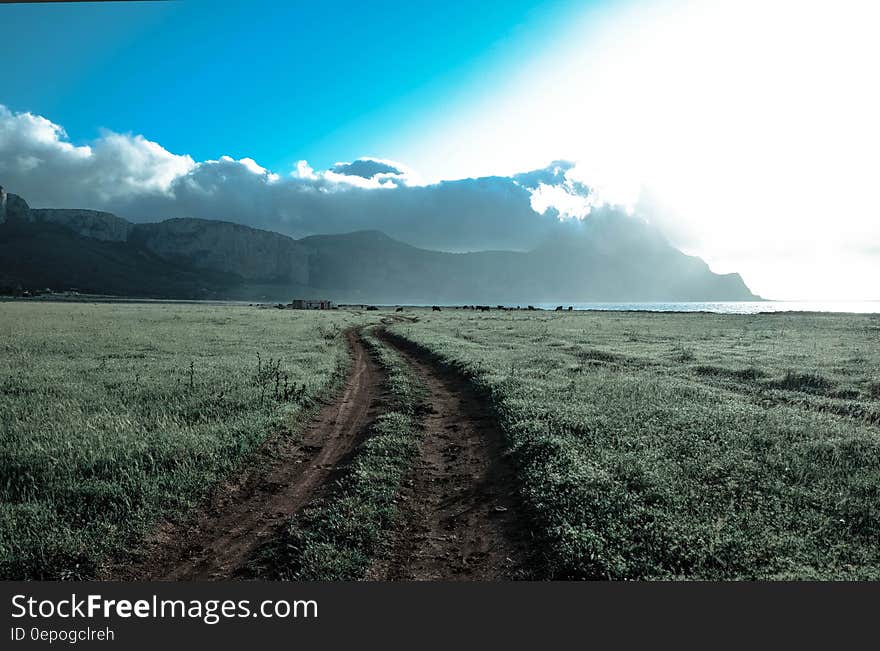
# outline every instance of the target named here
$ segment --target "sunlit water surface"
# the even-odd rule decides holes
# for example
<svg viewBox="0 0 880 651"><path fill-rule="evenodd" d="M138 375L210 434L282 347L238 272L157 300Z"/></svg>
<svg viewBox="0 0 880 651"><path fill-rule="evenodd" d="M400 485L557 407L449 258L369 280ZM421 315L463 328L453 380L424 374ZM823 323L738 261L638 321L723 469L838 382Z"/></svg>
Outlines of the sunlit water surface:
<svg viewBox="0 0 880 651"><path fill-rule="evenodd" d="M818 312L880 314L880 301L771 301L741 302L729 301L731 302L658 302L636 303L568 303L562 304L565 309L571 305L575 310L681 312L707 312L727 314L755 314L765 312ZM533 307L552 310L561 304L536 303Z"/></svg>

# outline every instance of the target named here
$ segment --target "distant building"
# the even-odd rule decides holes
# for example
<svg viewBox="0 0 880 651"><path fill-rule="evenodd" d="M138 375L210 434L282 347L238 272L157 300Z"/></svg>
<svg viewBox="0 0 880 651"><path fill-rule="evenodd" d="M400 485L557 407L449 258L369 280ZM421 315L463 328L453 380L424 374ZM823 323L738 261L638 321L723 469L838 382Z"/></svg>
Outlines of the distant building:
<svg viewBox="0 0 880 651"><path fill-rule="evenodd" d="M293 299L290 306L293 309L326 310L333 309L333 305L331 301L327 300L297 299Z"/></svg>

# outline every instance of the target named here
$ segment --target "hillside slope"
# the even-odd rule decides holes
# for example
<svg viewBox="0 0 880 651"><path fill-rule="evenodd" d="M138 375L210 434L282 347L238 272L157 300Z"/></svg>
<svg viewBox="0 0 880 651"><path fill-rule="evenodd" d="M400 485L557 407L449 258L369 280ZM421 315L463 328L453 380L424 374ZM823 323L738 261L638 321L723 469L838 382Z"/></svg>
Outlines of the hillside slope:
<svg viewBox="0 0 880 651"><path fill-rule="evenodd" d="M253 300L288 300L295 295L313 294L339 301L399 303L505 303L605 301L677 301L756 300L738 274L715 275L701 259L680 253L649 225L614 212L592 214L578 236L547 243L530 252L496 251L453 253L421 249L393 239L375 230L338 235L318 235L296 240L280 234L222 221L194 219L171 219L156 223L133 224L109 213L82 210L30 209L22 198L0 191L0 287L29 289L42 288L122 295L179 298L223 298Z"/></svg>

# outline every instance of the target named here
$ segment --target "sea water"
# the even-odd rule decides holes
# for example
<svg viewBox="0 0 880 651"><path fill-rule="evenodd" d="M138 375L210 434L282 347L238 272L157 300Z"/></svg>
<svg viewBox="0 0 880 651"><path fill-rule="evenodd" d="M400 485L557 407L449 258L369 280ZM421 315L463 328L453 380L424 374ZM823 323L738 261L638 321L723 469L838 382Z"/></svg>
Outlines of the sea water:
<svg viewBox="0 0 880 651"><path fill-rule="evenodd" d="M551 311L561 304L565 310L571 305L575 310L679 312L707 312L725 314L747 314L789 312L818 312L880 314L880 301L724 301L720 302L673 302L569 303L535 303L534 307Z"/></svg>

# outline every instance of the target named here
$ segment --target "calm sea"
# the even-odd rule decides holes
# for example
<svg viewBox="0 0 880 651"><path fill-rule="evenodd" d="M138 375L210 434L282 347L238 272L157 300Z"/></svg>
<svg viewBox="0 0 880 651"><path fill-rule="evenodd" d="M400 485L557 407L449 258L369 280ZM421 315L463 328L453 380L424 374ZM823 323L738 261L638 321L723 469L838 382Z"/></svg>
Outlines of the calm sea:
<svg viewBox="0 0 880 651"><path fill-rule="evenodd" d="M880 301L762 301L758 302L677 302L633 303L566 303L562 305L566 308L570 305L576 310L633 311L687 312L707 312L727 314L754 314L764 312L822 312L845 313L880 314ZM552 310L561 303L537 303L535 307Z"/></svg>

